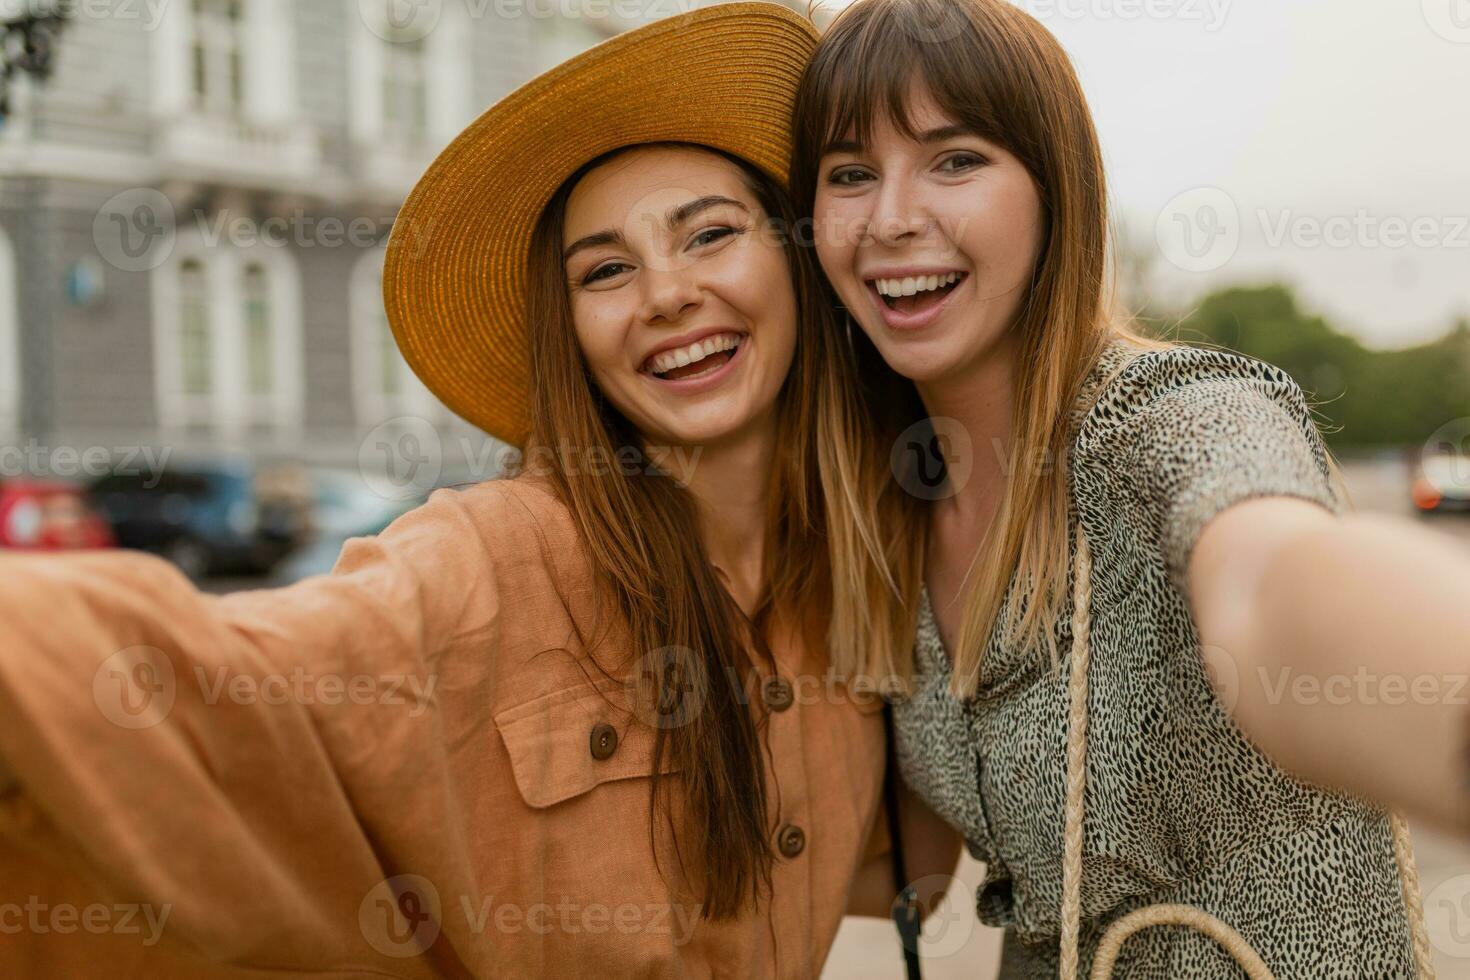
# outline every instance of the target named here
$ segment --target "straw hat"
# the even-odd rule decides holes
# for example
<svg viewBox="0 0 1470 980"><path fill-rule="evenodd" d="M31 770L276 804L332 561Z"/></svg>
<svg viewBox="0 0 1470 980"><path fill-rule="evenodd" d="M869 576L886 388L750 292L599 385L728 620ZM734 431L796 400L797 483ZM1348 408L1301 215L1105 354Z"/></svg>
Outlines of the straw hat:
<svg viewBox="0 0 1470 980"><path fill-rule="evenodd" d="M707 145L742 157L784 185L790 153L790 122L797 85L818 41L815 26L790 10L771 2L742 2L701 9L616 36L527 84L482 114L437 157L411 192L395 220L384 264L383 291L389 322L406 361L426 386L456 413L494 436L522 446L530 432L528 342L525 318L528 249L537 220L560 186L585 164L612 150L645 143L675 141Z"/></svg>

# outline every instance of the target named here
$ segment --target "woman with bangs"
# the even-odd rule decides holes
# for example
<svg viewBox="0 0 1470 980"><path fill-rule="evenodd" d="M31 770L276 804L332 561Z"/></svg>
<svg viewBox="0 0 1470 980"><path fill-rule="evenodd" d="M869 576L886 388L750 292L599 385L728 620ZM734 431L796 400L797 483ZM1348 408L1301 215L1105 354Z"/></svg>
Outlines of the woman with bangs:
<svg viewBox="0 0 1470 980"><path fill-rule="evenodd" d="M1464 673L1470 625L1470 563L1440 539L1400 522L1352 514L1301 389L1279 369L1241 356L1147 340L1111 309L1105 184L1098 137L1068 56L1036 19L1003 0L856 0L825 34L798 92L791 184L799 207L814 220L820 263L853 329L865 403L894 465L857 468L858 498L885 560L840 586L872 597L872 633L845 668L908 677L908 695L896 705L897 753L907 784L962 833L986 872L977 900L982 921L1005 929L1004 980L1355 977L1433 976L1409 837L1396 807L1464 835L1470 827L1469 718L1452 700L1283 698L1280 677L1457 677Z"/></svg>
<svg viewBox="0 0 1470 980"><path fill-rule="evenodd" d="M850 444L871 443L812 257L793 243L794 212L783 188L795 85L817 39L811 24L772 4L733 4L676 18L616 38L529 84L483 114L440 155L399 212L383 275L388 315L406 359L429 387L463 418L526 450L524 473L456 492L445 488L376 537L349 540L332 573L284 588L206 597L161 559L121 554L0 557L0 900L30 894L38 907L144 905L159 932L6 928L0 958L3 976L274 977L816 977L845 913L886 915L895 890L880 806L886 761L882 701L861 678L835 677L827 650L848 645L858 596L834 611L834 584L870 552L852 546L839 467ZM905 822L941 871L953 867L959 839L908 808ZM281 697L280 679L304 677L309 694Z"/></svg>

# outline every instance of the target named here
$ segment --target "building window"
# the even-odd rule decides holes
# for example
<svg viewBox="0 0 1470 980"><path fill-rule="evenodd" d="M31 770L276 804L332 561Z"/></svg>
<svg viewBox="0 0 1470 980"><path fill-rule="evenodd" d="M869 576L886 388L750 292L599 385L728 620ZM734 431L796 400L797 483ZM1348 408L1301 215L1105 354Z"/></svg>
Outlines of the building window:
<svg viewBox="0 0 1470 980"><path fill-rule="evenodd" d="M403 145L416 146L423 144L427 138L428 124L428 93L427 50L424 38L383 41L383 132L386 139Z"/></svg>
<svg viewBox="0 0 1470 980"><path fill-rule="evenodd" d="M243 279L244 314L246 361L246 390L252 398L270 398L274 388L274 365L270 305L265 272L260 265L252 263L246 267Z"/></svg>
<svg viewBox="0 0 1470 980"><path fill-rule="evenodd" d="M203 264L195 259L181 263L179 277L179 368L182 392L185 396L207 398L212 393L212 348L207 286Z"/></svg>
<svg viewBox="0 0 1470 980"><path fill-rule="evenodd" d="M155 271L155 341L159 415L162 425L213 436L290 437L301 427L303 399L299 276L291 254L265 246L238 248L217 244L208 248L195 235L181 238L173 260Z"/></svg>
<svg viewBox="0 0 1470 980"><path fill-rule="evenodd" d="M19 324L16 261L14 250L6 233L0 228L0 440L19 436L20 378Z"/></svg>
<svg viewBox="0 0 1470 980"><path fill-rule="evenodd" d="M240 112L245 101L243 0L192 0L192 94L195 107L209 113L234 116Z"/></svg>

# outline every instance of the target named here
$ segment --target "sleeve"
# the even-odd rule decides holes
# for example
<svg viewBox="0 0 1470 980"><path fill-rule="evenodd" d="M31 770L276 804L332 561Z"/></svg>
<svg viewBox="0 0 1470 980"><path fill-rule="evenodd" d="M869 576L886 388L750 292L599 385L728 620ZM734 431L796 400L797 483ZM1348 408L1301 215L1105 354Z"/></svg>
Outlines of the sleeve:
<svg viewBox="0 0 1470 980"><path fill-rule="evenodd" d="M1145 393L1138 411L1125 424L1130 433L1128 478L1158 534L1159 545L1170 579L1182 593L1190 554L1205 526L1220 512L1248 498L1279 496L1302 498L1337 513L1343 506L1334 487L1330 457L1299 386L1287 373L1263 362L1224 352L1180 348L1141 357L1123 373Z"/></svg>
<svg viewBox="0 0 1470 980"><path fill-rule="evenodd" d="M448 654L467 642L493 646L498 607L481 534L460 494L442 489L376 537L349 539L331 573L286 588L217 596L203 595L165 561L137 553L94 552L68 556L0 554L0 756L21 788L0 801L0 854L44 855L52 867L73 870L119 899L170 908L169 934L214 960L262 967L364 963L371 956L341 923L357 921L359 905L394 863L453 869L458 859L447 740L436 708L440 690L489 682Z"/></svg>

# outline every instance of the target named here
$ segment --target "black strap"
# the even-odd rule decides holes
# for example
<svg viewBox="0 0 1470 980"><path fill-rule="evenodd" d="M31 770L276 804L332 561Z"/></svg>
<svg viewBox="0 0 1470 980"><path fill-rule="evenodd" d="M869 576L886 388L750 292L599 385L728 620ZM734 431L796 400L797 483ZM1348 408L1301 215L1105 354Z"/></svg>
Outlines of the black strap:
<svg viewBox="0 0 1470 980"><path fill-rule="evenodd" d="M884 710L887 750L885 770L884 795L891 845L890 850L896 893L890 912L901 939L908 980L920 980L922 975L919 953L920 921L917 892L909 882L905 868L900 827L896 754L891 705L885 705Z"/></svg>

